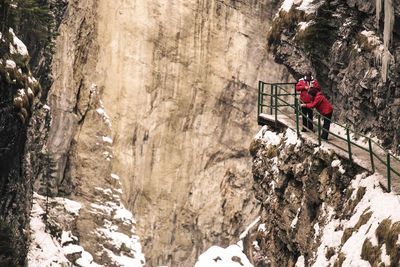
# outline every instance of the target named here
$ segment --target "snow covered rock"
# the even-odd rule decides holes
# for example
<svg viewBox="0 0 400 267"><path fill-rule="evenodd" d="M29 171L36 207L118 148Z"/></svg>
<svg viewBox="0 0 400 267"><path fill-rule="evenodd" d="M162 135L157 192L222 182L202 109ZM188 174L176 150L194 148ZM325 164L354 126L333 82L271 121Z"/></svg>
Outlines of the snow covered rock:
<svg viewBox="0 0 400 267"><path fill-rule="evenodd" d="M241 248L237 245L232 245L224 249L217 246L210 247L207 251L200 255L198 261L194 267L250 267L254 267L243 253Z"/></svg>
<svg viewBox="0 0 400 267"><path fill-rule="evenodd" d="M317 267L342 265L347 266L395 266L400 260L398 252L400 248L399 234L400 230L400 196L385 192L379 185L379 174L372 175L362 168L337 155L330 149L318 147L308 140L285 142L294 138L289 130L283 133L274 133L264 126L257 135L252 147L254 177L256 184L257 197L264 207L258 229L250 231L245 252L255 265L270 264L278 266L313 266ZM257 246L249 245L256 242Z"/></svg>

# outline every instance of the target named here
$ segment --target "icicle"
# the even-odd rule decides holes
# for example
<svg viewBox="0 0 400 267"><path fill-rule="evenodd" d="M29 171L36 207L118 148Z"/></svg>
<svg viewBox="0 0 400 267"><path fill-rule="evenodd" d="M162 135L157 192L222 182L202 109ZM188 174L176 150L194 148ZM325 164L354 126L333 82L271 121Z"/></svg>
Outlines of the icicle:
<svg viewBox="0 0 400 267"><path fill-rule="evenodd" d="M389 48L392 38L393 35L394 17L393 0L385 0L384 3L384 31L383 35L384 39L384 48L382 60L382 78L384 82L386 82L389 65L390 60L392 56L390 53Z"/></svg>
<svg viewBox="0 0 400 267"><path fill-rule="evenodd" d="M382 9L382 0L376 0L376 27L379 31L379 26L380 16Z"/></svg>
<svg viewBox="0 0 400 267"><path fill-rule="evenodd" d="M392 37L393 33L394 19L394 15L393 0L386 0L385 2L384 9L385 7L384 28L384 41L385 47L389 47Z"/></svg>

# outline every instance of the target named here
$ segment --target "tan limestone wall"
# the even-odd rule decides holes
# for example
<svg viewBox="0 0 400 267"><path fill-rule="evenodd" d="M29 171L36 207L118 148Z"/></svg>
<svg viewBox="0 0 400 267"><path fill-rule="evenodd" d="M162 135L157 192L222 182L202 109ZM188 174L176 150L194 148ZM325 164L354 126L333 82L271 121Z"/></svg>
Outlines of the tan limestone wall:
<svg viewBox="0 0 400 267"><path fill-rule="evenodd" d="M241 225L253 221L257 209L252 197L251 160L247 150L253 135L256 131L256 103L258 78L269 81L282 79L282 70L269 58L266 43L266 35L272 14L269 1L257 1L245 2L205 0L201 1L187 0L110 1L102 0L93 3L88 0L69 3L80 7L69 11L78 14L69 23L75 25L79 18L88 31L75 30L70 26L62 29L56 57L60 59L54 69L56 81L49 96L53 107L62 107L54 113L53 136L49 145L58 147L52 151L58 156L61 168L64 159L66 169L59 169L59 180L64 181L67 192L75 184L80 184L79 190L92 197L92 192L83 186L89 186L104 178L96 168L102 166L101 162L91 160L84 163L80 159L99 151L81 143L92 139L98 122L76 111L90 112L89 100L91 84L96 84L106 112L110 116L113 157L110 170L122 178L126 206L134 211L148 265L190 266L199 254L212 243L227 244L240 230ZM87 182L76 183L83 175ZM64 126L71 130L66 138ZM104 175L108 177L110 169L105 168ZM75 67L76 57L82 63ZM63 140L59 146L55 140Z"/></svg>

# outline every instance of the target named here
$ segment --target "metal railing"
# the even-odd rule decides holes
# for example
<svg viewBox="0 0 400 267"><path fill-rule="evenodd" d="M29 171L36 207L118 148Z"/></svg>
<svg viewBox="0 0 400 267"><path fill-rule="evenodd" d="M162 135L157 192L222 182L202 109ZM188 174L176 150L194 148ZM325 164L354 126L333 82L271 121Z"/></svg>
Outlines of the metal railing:
<svg viewBox="0 0 400 267"><path fill-rule="evenodd" d="M379 166L381 174L386 173L387 179L387 191L391 193L392 187L392 173L400 177L400 170L394 169L393 161L396 161L400 167L400 159L372 139L353 130L346 126L336 123L316 112L317 122L308 119L317 129L318 144L321 145L321 131L325 131L321 126L321 119L325 120L329 120L331 124L345 132L345 137L342 136L330 130L327 132L341 141L345 142L343 147L334 142L326 141L331 145L347 153L350 161L353 161L353 155L355 150L364 151L368 153L371 166L371 171L374 173ZM293 120L298 136L301 136L300 125L299 121L300 115L304 115L301 110L295 87L296 83L266 83L259 80L258 105L258 115L257 120L261 114L265 114L274 115L275 125L278 123L278 114L285 115L288 119ZM365 142L355 142L357 135L357 139L364 138ZM312 130L310 133L314 134Z"/></svg>

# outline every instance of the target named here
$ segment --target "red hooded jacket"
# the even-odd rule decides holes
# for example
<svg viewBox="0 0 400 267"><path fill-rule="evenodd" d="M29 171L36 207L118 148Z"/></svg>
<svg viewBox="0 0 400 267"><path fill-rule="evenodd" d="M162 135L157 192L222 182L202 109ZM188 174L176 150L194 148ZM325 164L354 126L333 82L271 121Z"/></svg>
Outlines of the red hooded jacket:
<svg viewBox="0 0 400 267"><path fill-rule="evenodd" d="M303 78L299 80L299 81L296 85L296 91L300 91L300 100L304 103L309 103L312 101L310 96L308 93L308 89L306 89L306 85L308 85L311 87L315 88L317 91L321 91L320 86L317 80L313 79L310 81L305 80L305 78Z"/></svg>
<svg viewBox="0 0 400 267"><path fill-rule="evenodd" d="M317 93L313 101L312 102L307 104L306 107L309 108L316 108L318 112L324 116L326 116L333 112L333 108L329 101L325 98L321 92L317 92Z"/></svg>

